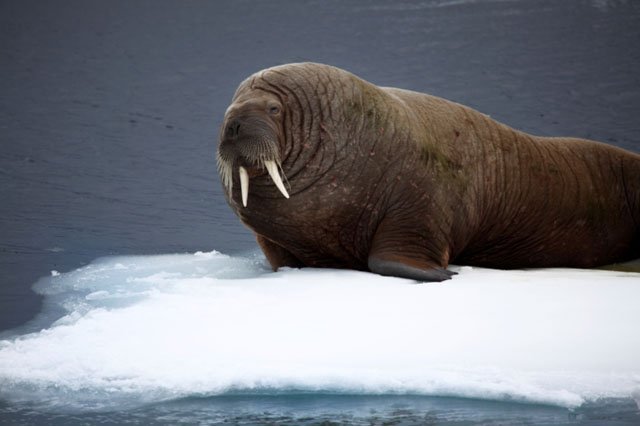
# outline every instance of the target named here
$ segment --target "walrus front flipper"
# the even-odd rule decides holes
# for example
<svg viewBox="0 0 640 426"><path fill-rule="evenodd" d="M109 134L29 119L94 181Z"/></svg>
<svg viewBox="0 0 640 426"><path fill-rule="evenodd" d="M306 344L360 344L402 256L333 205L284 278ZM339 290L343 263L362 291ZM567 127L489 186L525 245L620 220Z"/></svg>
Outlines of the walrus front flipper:
<svg viewBox="0 0 640 426"><path fill-rule="evenodd" d="M413 218L403 218L395 215L385 217L378 226L373 237L368 255L367 264L369 270L380 275L406 278L426 282L438 282L450 279L455 273L446 270L448 256L446 242L433 236L438 234L434 232L423 232L420 226L412 223Z"/></svg>
<svg viewBox="0 0 640 426"><path fill-rule="evenodd" d="M419 281L432 282L438 282L450 279L455 273L440 267L436 267L428 269L424 269L409 265L397 260L387 260L378 258L373 256L369 256L368 261L368 266L371 271L378 274L386 276L393 276L412 279Z"/></svg>
<svg viewBox="0 0 640 426"><path fill-rule="evenodd" d="M274 271L281 267L287 266L290 267L300 267L304 266L293 254L279 245L267 239L261 235L256 234L257 241Z"/></svg>

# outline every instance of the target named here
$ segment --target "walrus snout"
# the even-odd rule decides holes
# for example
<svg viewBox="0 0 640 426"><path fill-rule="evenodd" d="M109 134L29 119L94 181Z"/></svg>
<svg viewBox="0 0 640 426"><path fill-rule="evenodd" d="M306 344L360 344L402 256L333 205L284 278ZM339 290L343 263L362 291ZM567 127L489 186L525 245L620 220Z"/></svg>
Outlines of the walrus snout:
<svg viewBox="0 0 640 426"><path fill-rule="evenodd" d="M250 174L248 169L259 169L266 170L276 186L286 199L290 197L285 187L280 172L281 168L278 147L278 134L276 126L271 120L265 119L257 115L245 115L237 117L230 117L225 120L221 139L218 149L218 169L225 187L232 197L233 172L237 168L240 184L243 207L247 206L248 198Z"/></svg>
<svg viewBox="0 0 640 426"><path fill-rule="evenodd" d="M223 126L222 142L240 142L248 140L262 140L277 138L277 129L275 125L272 121L256 115L235 115L227 118Z"/></svg>
<svg viewBox="0 0 640 426"><path fill-rule="evenodd" d="M240 128L241 124L239 120L235 119L234 119L227 125L226 130L225 136L224 138L228 140L233 140L237 139L239 134L240 134Z"/></svg>

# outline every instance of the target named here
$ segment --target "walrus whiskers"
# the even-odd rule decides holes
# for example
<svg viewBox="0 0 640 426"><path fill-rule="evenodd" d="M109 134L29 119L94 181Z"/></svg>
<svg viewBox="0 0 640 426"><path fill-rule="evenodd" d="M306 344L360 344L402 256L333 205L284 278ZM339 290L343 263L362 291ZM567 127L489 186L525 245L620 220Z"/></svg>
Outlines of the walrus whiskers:
<svg viewBox="0 0 640 426"><path fill-rule="evenodd" d="M220 175L223 186L227 191L230 196L232 193L233 182L232 175L232 168L228 161L224 160L218 152L217 159L218 171Z"/></svg>

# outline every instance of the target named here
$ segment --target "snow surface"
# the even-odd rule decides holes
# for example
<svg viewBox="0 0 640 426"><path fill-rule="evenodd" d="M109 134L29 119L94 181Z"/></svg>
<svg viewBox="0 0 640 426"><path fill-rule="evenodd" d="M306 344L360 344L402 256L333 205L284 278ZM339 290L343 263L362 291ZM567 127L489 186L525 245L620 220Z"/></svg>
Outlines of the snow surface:
<svg viewBox="0 0 640 426"><path fill-rule="evenodd" d="M49 276L36 283L35 290L45 295L46 310L52 312L63 307L66 314L42 330L0 341L0 396L7 399L46 401L51 404L90 408L159 401L175 398L247 391L258 392L312 391L372 394L387 393L443 395L543 403L572 407L599 397L640 398L640 274L606 271L560 269L505 271L466 267L451 267L460 274L445 283L424 283L361 272L323 269L285 269L273 274L262 257L231 257L215 252L177 255L112 257L98 260L78 270Z"/></svg>

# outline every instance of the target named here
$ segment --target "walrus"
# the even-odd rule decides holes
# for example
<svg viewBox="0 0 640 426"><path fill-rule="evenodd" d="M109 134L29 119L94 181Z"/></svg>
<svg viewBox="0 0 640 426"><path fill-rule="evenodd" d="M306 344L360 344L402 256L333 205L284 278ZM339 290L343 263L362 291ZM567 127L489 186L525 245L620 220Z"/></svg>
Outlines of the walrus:
<svg viewBox="0 0 640 426"><path fill-rule="evenodd" d="M397 88L379 87L341 69L317 63L297 63L273 67L255 73L240 84L223 118L217 154L218 169L227 202L243 223L255 233L257 241L274 270L284 266L347 268L424 281L441 281L451 278L448 263L504 269L543 267L589 268L640 257L640 155L616 147L585 139L539 137L518 131L466 106L434 96Z"/></svg>

